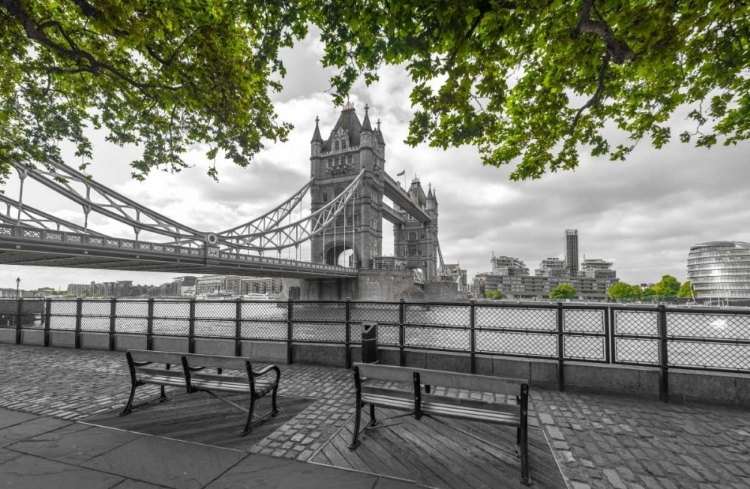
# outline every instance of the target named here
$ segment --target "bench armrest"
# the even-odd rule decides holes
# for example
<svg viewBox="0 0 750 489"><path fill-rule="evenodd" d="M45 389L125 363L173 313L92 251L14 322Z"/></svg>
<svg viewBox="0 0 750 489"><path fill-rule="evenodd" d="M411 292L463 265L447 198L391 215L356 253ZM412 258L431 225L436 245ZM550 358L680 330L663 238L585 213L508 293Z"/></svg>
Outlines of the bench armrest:
<svg viewBox="0 0 750 489"><path fill-rule="evenodd" d="M267 374L270 372L275 372L276 376L274 383L276 385L278 385L280 377L280 370L278 366L274 365L270 365L256 372L251 370L250 371L253 377L256 378Z"/></svg>

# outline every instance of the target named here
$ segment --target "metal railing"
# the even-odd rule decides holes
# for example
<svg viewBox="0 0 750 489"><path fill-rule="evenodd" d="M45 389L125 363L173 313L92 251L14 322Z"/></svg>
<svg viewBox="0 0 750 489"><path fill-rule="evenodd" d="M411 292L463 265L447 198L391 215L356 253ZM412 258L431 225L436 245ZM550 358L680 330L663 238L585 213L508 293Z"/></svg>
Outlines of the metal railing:
<svg viewBox="0 0 750 489"><path fill-rule="evenodd" d="M750 309L725 309L654 306L590 305L563 303L522 304L504 303L433 303L334 301L251 301L88 299L0 300L0 329L15 329L15 343L21 343L23 330L42 330L46 347L52 331L69 331L75 333L75 348L81 348L81 333L109 334L109 348L114 350L116 334L146 335L148 349L152 349L154 337L186 337L190 352L194 352L196 338L234 339L236 355L240 354L242 341L252 340L287 343L287 361L292 362L292 349L295 344L314 343L346 346L346 365L351 365L351 347L359 344L360 323L378 322L378 345L399 350L401 366L408 350L457 352L470 355L472 372L476 371L477 355L523 357L555 360L558 365L558 388L563 389L565 362L654 366L661 370L661 390L664 400L668 391L668 369L750 373Z"/></svg>

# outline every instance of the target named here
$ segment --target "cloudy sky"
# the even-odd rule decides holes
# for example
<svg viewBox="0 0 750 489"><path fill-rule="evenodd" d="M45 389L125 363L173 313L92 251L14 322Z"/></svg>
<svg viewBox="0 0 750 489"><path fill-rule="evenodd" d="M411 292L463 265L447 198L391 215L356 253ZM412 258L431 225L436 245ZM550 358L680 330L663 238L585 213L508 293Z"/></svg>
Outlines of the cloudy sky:
<svg viewBox="0 0 750 489"><path fill-rule="evenodd" d="M750 241L750 189L750 141L728 148L698 149L675 141L660 151L652 148L643 140L625 163L584 156L580 167L573 172L552 173L537 181L511 182L508 177L513 168L483 167L476 149L465 147L444 151L422 146L413 149L404 144L412 111L409 103L410 83L403 69L389 66L381 71L381 81L369 87L358 83L351 96L361 120L367 103L372 121L379 119L386 142L386 171L393 176L405 169L408 178L418 175L425 188L429 182L437 190L441 249L447 262L459 262L470 275L489 270L492 253L520 258L532 270L546 257L563 257L564 229L578 229L580 257L611 260L621 280L631 283L657 282L666 273L685 281L687 256L691 245L713 240ZM94 133L95 159L88 172L98 181L139 202L195 229L218 232L250 220L282 202L309 179L309 144L316 116L320 117L322 137L327 138L340 113L327 92L330 72L320 66L322 47L313 34L284 55L288 72L283 92L274 96L278 116L296 126L287 144L269 144L249 168L242 169L218 160L219 184L204 175L210 164L199 150L187 155L194 167L178 174L154 173L143 183L131 180L128 163L138 156L138 147L121 148L104 143L104 134ZM16 277L22 278L22 288L63 287L70 283L97 281L131 280L141 284L158 284L172 280L168 274L25 267L0 265L0 287L14 287ZM84 216L80 209L29 180L24 191L24 202L80 224ZM92 214L89 227L107 234L131 238L133 233ZM391 253L393 241L390 222L384 221L384 252ZM687 124L684 111L675 116L672 134L679 134ZM6 195L17 199L18 183L13 179L6 187Z"/></svg>

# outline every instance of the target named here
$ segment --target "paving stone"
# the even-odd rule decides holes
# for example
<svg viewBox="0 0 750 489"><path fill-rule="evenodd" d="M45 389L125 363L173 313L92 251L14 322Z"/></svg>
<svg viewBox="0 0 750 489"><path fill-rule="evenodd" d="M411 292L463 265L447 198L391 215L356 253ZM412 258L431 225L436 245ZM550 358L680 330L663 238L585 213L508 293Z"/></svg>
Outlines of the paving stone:
<svg viewBox="0 0 750 489"><path fill-rule="evenodd" d="M37 489L41 488L72 489L84 488L89 489L108 489L124 479L116 475L109 474L26 455L23 455L6 463L0 465L0 481L4 482L6 486L15 489Z"/></svg>

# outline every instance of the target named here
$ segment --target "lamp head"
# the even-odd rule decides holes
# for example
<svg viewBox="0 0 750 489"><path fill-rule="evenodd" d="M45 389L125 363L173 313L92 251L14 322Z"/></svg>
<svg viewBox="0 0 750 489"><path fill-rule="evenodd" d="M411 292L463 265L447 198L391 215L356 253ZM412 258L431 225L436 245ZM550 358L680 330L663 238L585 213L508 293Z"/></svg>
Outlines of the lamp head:
<svg viewBox="0 0 750 489"><path fill-rule="evenodd" d="M16 279L17 286L18 285L19 285L21 280L20 277Z"/></svg>

